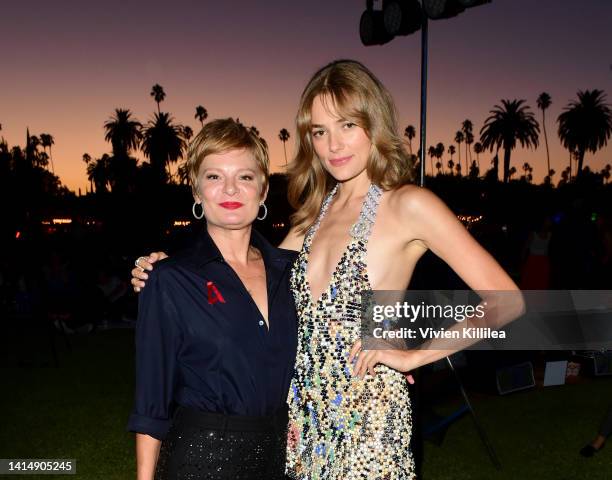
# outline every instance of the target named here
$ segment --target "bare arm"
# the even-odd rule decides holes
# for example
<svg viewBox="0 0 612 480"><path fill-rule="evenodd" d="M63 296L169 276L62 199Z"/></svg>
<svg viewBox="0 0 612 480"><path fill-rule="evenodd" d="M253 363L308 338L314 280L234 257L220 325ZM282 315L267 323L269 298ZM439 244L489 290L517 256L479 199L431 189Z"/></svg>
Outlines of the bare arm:
<svg viewBox="0 0 612 480"><path fill-rule="evenodd" d="M502 291L519 290L514 282L498 263L470 234L452 212L435 194L424 188L418 188L403 193L401 214L412 232L435 254L448 264L457 274L472 290L477 291L497 290Z"/></svg>
<svg viewBox="0 0 612 480"><path fill-rule="evenodd" d="M402 196L398 213L407 227L402 233L406 235L406 244L416 238L421 241L435 254L447 263L467 285L481 296L491 314L487 320L491 322L491 326L499 327L520 315L524 309L522 297L515 283L497 262L469 233L448 207L434 194L427 189L410 186L396 193ZM408 371L443 358L468 345L459 343L455 349L436 349L435 345L429 344L427 349L406 351L390 350L369 350L363 355L359 355L354 371L356 375L365 375L366 371L373 373L373 366L378 362L400 371ZM517 292L515 300L500 306L496 305L496 299L489 291ZM362 342L358 341L351 351L350 360L358 353Z"/></svg>
<svg viewBox="0 0 612 480"><path fill-rule="evenodd" d="M155 471L156 464L161 444L161 441L154 438L146 434L136 433L136 446L137 468L137 480L153 480Z"/></svg>

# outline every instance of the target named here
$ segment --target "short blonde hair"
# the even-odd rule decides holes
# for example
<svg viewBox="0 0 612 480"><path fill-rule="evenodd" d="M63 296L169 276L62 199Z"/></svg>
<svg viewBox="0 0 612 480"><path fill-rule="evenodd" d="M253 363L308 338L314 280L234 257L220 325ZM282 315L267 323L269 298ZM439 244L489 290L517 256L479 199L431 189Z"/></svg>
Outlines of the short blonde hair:
<svg viewBox="0 0 612 480"><path fill-rule="evenodd" d="M201 164L206 156L226 152L232 150L246 150L254 156L258 168L262 176L262 194L267 190L269 179L269 158L266 144L253 129L248 128L236 120L230 118L213 120L205 125L190 143L186 163L187 171L193 194L198 196L198 176Z"/></svg>
<svg viewBox="0 0 612 480"><path fill-rule="evenodd" d="M288 169L289 178L288 197L290 204L296 211L292 217L292 223L302 234L312 225L328 192L332 189L336 181L323 167L315 153L311 135L311 112L314 99L321 95L334 106L342 117L357 124L366 132L372 143L372 149L367 164L367 173L370 181L386 190L391 190L414 181L413 169L413 159L405 150L402 140L398 133L396 109L391 95L381 82L361 63L350 60L337 60L325 66L314 74L302 94L296 119L296 154Z"/></svg>

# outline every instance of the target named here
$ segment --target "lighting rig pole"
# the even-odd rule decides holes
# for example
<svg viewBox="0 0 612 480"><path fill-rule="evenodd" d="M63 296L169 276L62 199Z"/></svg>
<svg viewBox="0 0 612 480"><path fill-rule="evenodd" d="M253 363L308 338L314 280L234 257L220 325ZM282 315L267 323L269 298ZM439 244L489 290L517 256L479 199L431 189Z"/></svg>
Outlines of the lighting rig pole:
<svg viewBox="0 0 612 480"><path fill-rule="evenodd" d="M421 29L421 87L419 151L420 171L420 186L424 186L425 176L427 101L428 45L428 19L434 20L451 18L472 7L491 2L491 0L420 0L382 0L382 10L374 10L374 0L366 0L366 9L363 13L360 20L360 38L364 46L381 45L387 43L397 36L407 36Z"/></svg>
<svg viewBox="0 0 612 480"><path fill-rule="evenodd" d="M420 147L419 151L420 169L420 186L424 187L425 177L425 163L427 103L428 43L428 25L429 19L433 20L451 18L461 13L468 8L491 2L491 0L420 0L382 0L382 10L374 10L374 0L366 0L366 9L363 13L360 20L360 37L363 45L368 46L386 44L396 36L405 36L421 30L421 92L420 115ZM475 426L492 462L497 469L501 469L501 464L482 426L477 418L466 391L450 357L446 357L447 363L457 382L465 403L465 408L446 418L444 424L448 424L464 411L469 411L473 419Z"/></svg>

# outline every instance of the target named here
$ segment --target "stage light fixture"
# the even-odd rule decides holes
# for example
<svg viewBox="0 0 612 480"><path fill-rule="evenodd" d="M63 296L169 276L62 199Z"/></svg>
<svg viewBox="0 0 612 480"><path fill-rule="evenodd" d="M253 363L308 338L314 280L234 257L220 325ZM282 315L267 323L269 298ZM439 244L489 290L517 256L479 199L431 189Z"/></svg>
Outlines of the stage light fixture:
<svg viewBox="0 0 612 480"><path fill-rule="evenodd" d="M359 28L361 40L364 46L383 45L393 39L393 35L390 35L385 29L384 24L383 11L375 11L371 8L367 8L363 13L360 20L360 26Z"/></svg>
<svg viewBox="0 0 612 480"><path fill-rule="evenodd" d="M422 17L423 13L420 4L417 0L385 0L383 3L383 10L384 26L387 33L391 35L408 35L417 31L422 27Z"/></svg>
<svg viewBox="0 0 612 480"><path fill-rule="evenodd" d="M423 0L423 8L427 16L433 20L449 18L453 17L465 10L456 0Z"/></svg>
<svg viewBox="0 0 612 480"><path fill-rule="evenodd" d="M464 8L469 8L491 2L491 0L457 0L460 5Z"/></svg>

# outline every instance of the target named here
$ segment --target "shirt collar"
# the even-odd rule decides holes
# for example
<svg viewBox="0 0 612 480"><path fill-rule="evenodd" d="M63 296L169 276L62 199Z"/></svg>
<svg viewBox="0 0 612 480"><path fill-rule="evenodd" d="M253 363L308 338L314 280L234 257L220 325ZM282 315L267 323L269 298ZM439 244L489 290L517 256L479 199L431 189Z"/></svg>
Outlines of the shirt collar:
<svg viewBox="0 0 612 480"><path fill-rule="evenodd" d="M261 252L265 265L270 265L277 262L287 262L292 261L295 257L295 253L287 250L276 248L269 243L263 236L253 228L251 232L250 244L257 248ZM208 232L205 225L199 234L196 246L194 259L199 266L203 266L208 263L214 261L223 261L223 257L220 251Z"/></svg>

